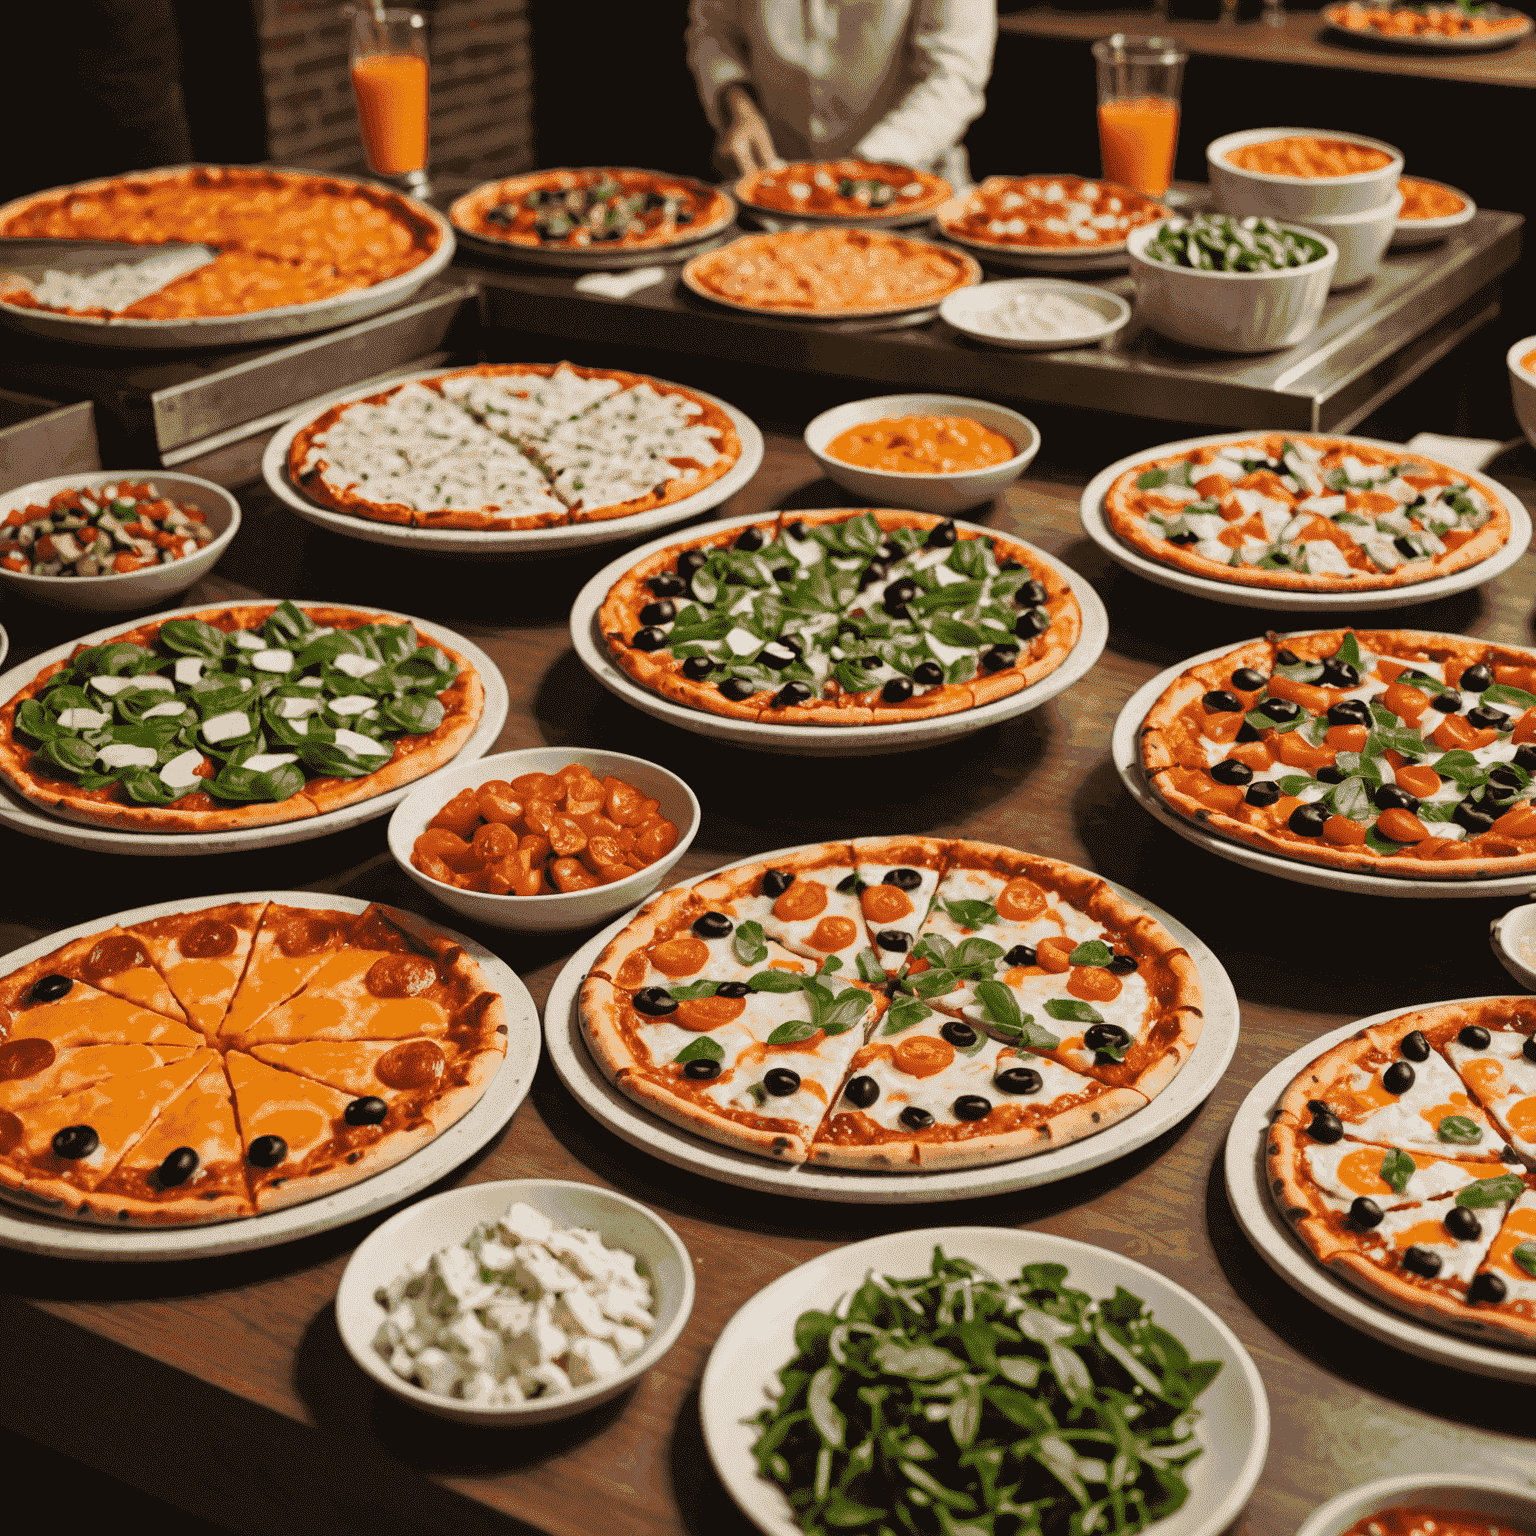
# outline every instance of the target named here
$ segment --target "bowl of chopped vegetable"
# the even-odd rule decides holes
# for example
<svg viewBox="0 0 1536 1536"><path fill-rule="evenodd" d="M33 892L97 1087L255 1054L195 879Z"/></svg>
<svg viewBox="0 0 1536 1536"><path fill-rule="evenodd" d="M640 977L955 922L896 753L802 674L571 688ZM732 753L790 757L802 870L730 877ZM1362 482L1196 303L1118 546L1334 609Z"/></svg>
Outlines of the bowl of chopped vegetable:
<svg viewBox="0 0 1536 1536"><path fill-rule="evenodd" d="M1382 1523L1384 1529L1442 1530L1448 1536L1467 1528L1491 1536L1500 1531L1536 1529L1536 1492L1507 1480L1442 1472L1419 1472L1377 1479L1344 1492L1317 1509L1299 1530L1296 1536L1346 1536L1370 1517L1398 1511L1398 1521ZM1405 1518L1407 1510L1458 1513L1466 1517L1465 1525L1443 1521L1434 1526Z"/></svg>
<svg viewBox="0 0 1536 1536"><path fill-rule="evenodd" d="M227 490L200 477L162 470L79 473L32 482L0 494L0 583L33 600L53 606L107 612L155 608L192 585L216 565L241 525L240 505Z"/></svg>
<svg viewBox="0 0 1536 1536"><path fill-rule="evenodd" d="M1192 347L1231 353L1257 353L1292 346L1317 327L1339 257L1339 247L1327 236L1265 218L1202 214L1191 219L1173 218L1132 231L1127 242L1138 318L1162 334Z"/></svg>

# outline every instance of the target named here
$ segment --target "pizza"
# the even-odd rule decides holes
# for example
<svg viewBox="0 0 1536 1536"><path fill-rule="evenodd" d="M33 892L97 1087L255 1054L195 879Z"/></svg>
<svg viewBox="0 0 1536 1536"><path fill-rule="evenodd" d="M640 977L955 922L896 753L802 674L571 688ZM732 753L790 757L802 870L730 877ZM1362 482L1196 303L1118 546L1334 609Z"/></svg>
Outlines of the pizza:
<svg viewBox="0 0 1536 1536"><path fill-rule="evenodd" d="M439 249L445 233L424 208L388 188L327 175L247 166L189 166L119 176L29 195L0 207L0 237L115 240L150 246L167 242L205 243L217 249L216 258L121 308L56 306L42 302L25 286L3 292L4 303L109 318L167 320L242 314L328 299L368 288L413 269Z"/></svg>
<svg viewBox="0 0 1536 1536"><path fill-rule="evenodd" d="M1138 730L1140 760L1152 788L1173 810L1207 830L1291 859L1347 870L1417 879L1473 879L1536 871L1536 652L1469 638L1407 630L1334 630L1256 639L1184 671L1161 695Z"/></svg>
<svg viewBox="0 0 1536 1536"><path fill-rule="evenodd" d="M1511 517L1499 493L1486 481L1403 448L1347 438L1267 433L1203 445L1150 459L1118 475L1106 494L1103 512L1112 531L1139 552L1197 576L1238 585L1304 592L1384 590L1429 580L1474 566L1498 553L1511 538Z"/></svg>
<svg viewBox="0 0 1536 1536"><path fill-rule="evenodd" d="M544 250L614 252L694 242L730 224L736 212L732 200L717 188L691 178L651 171L615 168L543 170L482 184L452 203L450 219L459 229L478 238L512 246Z"/></svg>
<svg viewBox="0 0 1536 1536"><path fill-rule="evenodd" d="M612 586L597 616L613 662L636 681L672 701L715 714L782 725L851 726L895 723L965 710L1007 697L1045 678L1065 661L1082 633L1081 609L1060 569L1025 544L929 514L889 510L779 513L743 527L715 528L646 555Z"/></svg>
<svg viewBox="0 0 1536 1536"><path fill-rule="evenodd" d="M1169 216L1167 208L1155 200L1115 184L1068 176L1037 176L1019 177L992 176L939 212L939 226L946 235L965 242L1002 249L1061 255L1075 252L1096 253L1123 248L1130 230Z"/></svg>
<svg viewBox="0 0 1536 1536"><path fill-rule="evenodd" d="M795 162L746 174L736 183L735 194L743 204L770 212L840 220L887 219L930 212L953 195L952 185L940 176L898 164L850 158L823 162Z"/></svg>
<svg viewBox="0 0 1536 1536"><path fill-rule="evenodd" d="M904 1172L986 1165L1045 1152L1090 1135L1142 1109L1182 1068L1200 1035L1202 993L1194 961L1158 922L1099 878L1063 863L992 844L894 835L806 846L728 869L652 899L599 955L580 992L579 1017L587 1045L615 1087L667 1121L717 1143L783 1163Z"/></svg>
<svg viewBox="0 0 1536 1536"><path fill-rule="evenodd" d="M737 308L818 318L835 318L894 313L936 305L948 294L981 281L981 271L975 260L963 252L879 230L834 227L821 229L746 236L689 261L682 272L685 284L699 295Z"/></svg>
<svg viewBox="0 0 1536 1536"><path fill-rule="evenodd" d="M0 709L0 779L28 800L64 818L129 831L203 834L312 817L389 792L448 763L472 736L483 711L485 689L468 660L404 619L349 607L284 603L233 604L168 618L155 618L48 665Z"/></svg>
<svg viewBox="0 0 1536 1536"><path fill-rule="evenodd" d="M1269 1188L1280 1210L1317 1260L1380 1301L1434 1326L1529 1350L1536 1349L1536 1022L1536 1000L1523 996L1473 999L1424 1008L1366 1028L1320 1055L1289 1085L1265 1141Z"/></svg>
<svg viewBox="0 0 1536 1536"><path fill-rule="evenodd" d="M124 1225L185 1225L254 1215L327 1195L389 1167L425 1145L469 1111L489 1087L506 1053L507 1030L502 1001L464 948L417 919L374 904L360 914L256 900L208 904L78 938L0 978L0 1193L67 1218Z"/></svg>
<svg viewBox="0 0 1536 1536"><path fill-rule="evenodd" d="M333 405L294 434L287 459L290 477L311 499L328 508L367 519L430 529L521 530L624 518L677 502L706 489L738 464L743 444L730 415L708 396L638 374L565 364L485 364L397 384L375 394Z"/></svg>

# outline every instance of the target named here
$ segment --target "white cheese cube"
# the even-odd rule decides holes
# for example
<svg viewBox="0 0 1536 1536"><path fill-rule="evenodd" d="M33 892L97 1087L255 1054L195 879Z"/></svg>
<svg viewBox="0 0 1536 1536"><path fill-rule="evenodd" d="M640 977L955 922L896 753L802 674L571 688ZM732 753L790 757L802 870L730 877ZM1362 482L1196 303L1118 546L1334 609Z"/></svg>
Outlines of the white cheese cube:
<svg viewBox="0 0 1536 1536"><path fill-rule="evenodd" d="M1329 540L1303 541L1301 548L1305 555L1308 573L1350 576L1355 573L1341 550Z"/></svg>
<svg viewBox="0 0 1536 1536"><path fill-rule="evenodd" d="M378 669L381 663L365 656L347 652L336 657L332 664L336 669L353 678L365 677Z"/></svg>
<svg viewBox="0 0 1536 1536"><path fill-rule="evenodd" d="M649 1297L635 1288L618 1284L612 1284L603 1289L597 1297L604 1315L616 1322L639 1328L647 1331L654 1327L654 1319L649 1310Z"/></svg>
<svg viewBox="0 0 1536 1536"><path fill-rule="evenodd" d="M62 710L57 717L59 724L68 729L90 730L99 729L111 723L112 717L111 712L104 712L82 707L75 707Z"/></svg>
<svg viewBox="0 0 1536 1536"><path fill-rule="evenodd" d="M559 1365L549 1362L532 1367L521 1372L518 1379L523 1392L530 1398L548 1394L560 1394L570 1391L572 1381Z"/></svg>
<svg viewBox="0 0 1536 1536"><path fill-rule="evenodd" d="M481 1243L478 1252L478 1259L482 1272L490 1272L503 1279L513 1266L515 1256L512 1248L496 1240L488 1239Z"/></svg>
<svg viewBox="0 0 1536 1536"><path fill-rule="evenodd" d="M409 1382L414 1380L416 1369L415 1357L405 1347L397 1347L388 1355L388 1362L391 1369L403 1379Z"/></svg>
<svg viewBox="0 0 1536 1536"><path fill-rule="evenodd" d="M346 729L337 729L335 736L336 744L359 756L390 756L392 749L372 738Z"/></svg>
<svg viewBox="0 0 1536 1536"><path fill-rule="evenodd" d="M235 740L249 734L251 730L250 718L245 711L227 711L213 716L203 722L202 731L204 738L214 744L227 740Z"/></svg>
<svg viewBox="0 0 1536 1536"><path fill-rule="evenodd" d="M432 1271L442 1288L453 1300L461 1311L471 1309L494 1297L496 1286L481 1281L478 1264L473 1254L463 1247L453 1246L438 1250L432 1256Z"/></svg>
<svg viewBox="0 0 1536 1536"><path fill-rule="evenodd" d="M580 1386L618 1374L622 1362L612 1347L600 1339L588 1337L578 1339L571 1345L566 1367L572 1386Z"/></svg>
<svg viewBox="0 0 1536 1536"><path fill-rule="evenodd" d="M234 632L232 640L236 648L253 652L267 649L266 642L261 636L249 631L242 630Z"/></svg>
<svg viewBox="0 0 1536 1536"><path fill-rule="evenodd" d="M1362 547L1379 569L1385 572L1391 571L1403 563L1403 558L1400 552L1396 549L1391 536L1379 532L1360 541Z"/></svg>
<svg viewBox="0 0 1536 1536"><path fill-rule="evenodd" d="M1331 518L1346 510L1346 498L1340 494L1324 494L1310 496L1298 504L1297 511L1320 514Z"/></svg>
<svg viewBox="0 0 1536 1536"><path fill-rule="evenodd" d="M515 1282L524 1293L535 1298L576 1288L580 1283L578 1277L540 1245L532 1243L520 1243L514 1250L515 1265L513 1271Z"/></svg>
<svg viewBox="0 0 1536 1536"><path fill-rule="evenodd" d="M317 699L308 699L291 696L286 696L275 700L275 712L285 720L297 720L318 713L323 704Z"/></svg>
<svg viewBox="0 0 1536 1536"><path fill-rule="evenodd" d="M254 653L250 658L252 666L259 670L274 673L283 673L292 669L294 661L293 653L286 649L264 649Z"/></svg>
<svg viewBox="0 0 1536 1536"><path fill-rule="evenodd" d="M499 1385L495 1376L487 1370L480 1370L459 1384L459 1395L467 1401L484 1403L488 1405L497 1393Z"/></svg>
<svg viewBox="0 0 1536 1536"><path fill-rule="evenodd" d="M170 700L153 706L140 716L141 720L146 720L159 717L179 716L187 711L188 706L178 701Z"/></svg>
<svg viewBox="0 0 1536 1536"><path fill-rule="evenodd" d="M159 769L159 777L170 788L183 790L189 788L197 782L200 776L196 770L203 765L204 759L201 753L195 749L190 749L175 757Z"/></svg>
<svg viewBox="0 0 1536 1536"><path fill-rule="evenodd" d="M282 754L257 754L245 760L240 767L255 773L267 773L277 768L297 761L296 754L284 753Z"/></svg>
<svg viewBox="0 0 1536 1536"><path fill-rule="evenodd" d="M442 1342L450 1352L463 1357L470 1367L478 1370L489 1369L500 1358L502 1341L499 1333L484 1326L472 1311L455 1319L444 1329Z"/></svg>
<svg viewBox="0 0 1536 1536"><path fill-rule="evenodd" d="M739 626L734 626L725 637L725 642L729 650L735 655L744 656L756 652L762 643L758 638Z"/></svg>
<svg viewBox="0 0 1536 1536"><path fill-rule="evenodd" d="M108 696L114 696L136 685L139 680L127 677L98 676L91 679L89 686Z"/></svg>
<svg viewBox="0 0 1536 1536"><path fill-rule="evenodd" d="M523 1375L529 1370L557 1360L565 1354L569 1346L569 1340L563 1331L554 1324L549 1314L541 1309L535 1309L526 1328L520 1332L502 1335L502 1358L508 1370Z"/></svg>
<svg viewBox="0 0 1536 1536"><path fill-rule="evenodd" d="M568 1231L554 1233L546 1243L548 1249L585 1279L604 1285L613 1283L626 1284L649 1295L648 1285L637 1274L633 1255L623 1250L606 1248L599 1233L592 1229L572 1229Z"/></svg>
<svg viewBox="0 0 1536 1536"><path fill-rule="evenodd" d="M504 1338L510 1338L526 1332L533 1325L534 1309L530 1303L519 1298L510 1296L500 1296L483 1308L481 1314L488 1326L494 1329Z"/></svg>
<svg viewBox="0 0 1536 1536"><path fill-rule="evenodd" d="M180 657L174 664L174 677L177 684L188 686L198 681L202 674L204 663L201 659L193 657Z"/></svg>
<svg viewBox="0 0 1536 1536"><path fill-rule="evenodd" d="M514 1202L501 1218L500 1225L515 1243L546 1243L553 1231L553 1224L548 1218L524 1202Z"/></svg>
<svg viewBox="0 0 1536 1536"><path fill-rule="evenodd" d="M127 744L113 743L102 747L98 752L97 761L110 769L134 766L154 767L158 759L158 753L153 747L141 747Z"/></svg>
<svg viewBox="0 0 1536 1536"><path fill-rule="evenodd" d="M459 1364L446 1352L435 1347L428 1347L415 1357L415 1375L419 1384L427 1390L447 1395L451 1394L461 1375Z"/></svg>
<svg viewBox="0 0 1536 1536"><path fill-rule="evenodd" d="M494 1407L513 1406L526 1400L524 1392L516 1379L510 1377L500 1383L486 1401L488 1406Z"/></svg>
<svg viewBox="0 0 1536 1536"><path fill-rule="evenodd" d="M344 695L331 700L328 707L337 715L348 716L360 714L372 707L376 702L373 697L365 695Z"/></svg>

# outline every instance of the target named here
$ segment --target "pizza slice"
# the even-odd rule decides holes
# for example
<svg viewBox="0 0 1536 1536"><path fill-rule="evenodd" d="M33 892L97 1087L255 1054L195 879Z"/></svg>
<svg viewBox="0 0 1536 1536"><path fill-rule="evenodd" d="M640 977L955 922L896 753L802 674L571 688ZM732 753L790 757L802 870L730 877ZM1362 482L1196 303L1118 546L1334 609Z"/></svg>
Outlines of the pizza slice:
<svg viewBox="0 0 1536 1536"><path fill-rule="evenodd" d="M185 1023L138 1006L81 981L53 972L38 973L38 962L0 981L0 1025L9 1041L32 1040L46 1043L54 1050L93 1044L138 1043L196 1047L205 1044L202 1034Z"/></svg>
<svg viewBox="0 0 1536 1536"><path fill-rule="evenodd" d="M193 1023L211 1040L215 1038L242 977L256 931L268 903L234 903L190 913L173 914L134 925L129 932L145 946Z"/></svg>
<svg viewBox="0 0 1536 1536"><path fill-rule="evenodd" d="M1476 1305L1496 1308L1503 1324L1530 1340L1536 1339L1536 1190L1527 1188L1509 1209L1483 1263L1471 1283L1468 1299Z"/></svg>
<svg viewBox="0 0 1536 1536"><path fill-rule="evenodd" d="M927 918L948 859L948 843L932 839L897 837L855 839L853 846L860 908L868 930L869 946L858 955L860 974L872 981L895 976L906 966Z"/></svg>
<svg viewBox="0 0 1536 1536"><path fill-rule="evenodd" d="M102 991L183 1023L187 1016L139 938L115 926L104 932L77 939L35 962L27 969L38 979L45 975L58 975L85 982Z"/></svg>
<svg viewBox="0 0 1536 1536"><path fill-rule="evenodd" d="M220 1036L229 1039L241 1037L275 1007L293 997L328 960L343 948L360 919L346 911L289 906L269 903L253 941L243 977L220 1027Z"/></svg>
<svg viewBox="0 0 1536 1536"><path fill-rule="evenodd" d="M0 1111L15 1112L37 1103L68 1096L114 1076L167 1066L187 1058L197 1047L192 1045L152 1045L145 1043L119 1043L76 1046L57 1050L48 1039L24 1036L0 1042Z"/></svg>
<svg viewBox="0 0 1536 1536"><path fill-rule="evenodd" d="M1500 1017L1501 1010L1485 1005L1477 1010L1476 1019L1450 1034L1453 1023L1445 1029L1450 1038L1435 1041L1474 1096L1509 1139L1511 1146L1528 1167L1536 1169L1536 1040L1528 1000L1521 999L1513 1016Z"/></svg>

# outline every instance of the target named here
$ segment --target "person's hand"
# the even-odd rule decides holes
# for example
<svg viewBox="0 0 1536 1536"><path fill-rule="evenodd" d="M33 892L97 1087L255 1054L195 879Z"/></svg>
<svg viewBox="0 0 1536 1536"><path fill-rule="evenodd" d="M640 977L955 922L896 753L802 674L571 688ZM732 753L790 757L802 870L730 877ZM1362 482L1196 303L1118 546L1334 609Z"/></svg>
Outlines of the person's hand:
<svg viewBox="0 0 1536 1536"><path fill-rule="evenodd" d="M726 95L727 124L722 145L724 150L735 162L743 175L759 170L775 168L783 164L776 152L767 123L751 96L738 86L731 86Z"/></svg>

